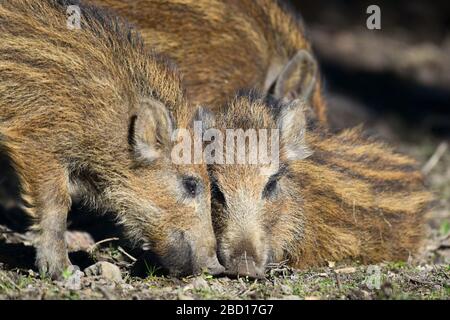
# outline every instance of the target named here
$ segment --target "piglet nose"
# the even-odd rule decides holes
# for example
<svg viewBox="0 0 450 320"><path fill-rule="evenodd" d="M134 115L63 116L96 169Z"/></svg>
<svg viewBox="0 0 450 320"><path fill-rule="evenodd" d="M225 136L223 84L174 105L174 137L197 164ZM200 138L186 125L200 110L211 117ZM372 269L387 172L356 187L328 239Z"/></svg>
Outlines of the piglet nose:
<svg viewBox="0 0 450 320"><path fill-rule="evenodd" d="M254 259L252 256L248 256L245 252L244 254L237 258L233 260L232 264L231 273L233 273L238 276L247 277L258 279L264 278L264 274L263 274L257 270L256 264Z"/></svg>
<svg viewBox="0 0 450 320"><path fill-rule="evenodd" d="M217 258L217 256L212 256L214 257L209 258L207 262L207 270L209 274L214 275L219 275L224 273L225 269L219 262Z"/></svg>

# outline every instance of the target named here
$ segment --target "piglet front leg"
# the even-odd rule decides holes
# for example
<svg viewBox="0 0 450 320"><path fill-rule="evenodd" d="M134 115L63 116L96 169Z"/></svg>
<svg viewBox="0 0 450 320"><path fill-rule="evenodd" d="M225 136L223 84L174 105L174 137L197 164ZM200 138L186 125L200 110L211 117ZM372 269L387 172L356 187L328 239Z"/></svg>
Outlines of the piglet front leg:
<svg viewBox="0 0 450 320"><path fill-rule="evenodd" d="M28 213L34 218L35 222L32 228L36 235L35 243L36 253L36 264L41 274L49 276L53 279L61 279L63 273L71 264L69 259L64 235L67 227L67 217L71 204L71 198L69 192L69 182L67 171L55 161L40 158L31 160L33 156L27 158L27 164L34 164L47 169L44 171L33 170L32 166L20 166L23 171L19 172L19 176L23 178L21 182L23 192L22 196L28 209Z"/></svg>

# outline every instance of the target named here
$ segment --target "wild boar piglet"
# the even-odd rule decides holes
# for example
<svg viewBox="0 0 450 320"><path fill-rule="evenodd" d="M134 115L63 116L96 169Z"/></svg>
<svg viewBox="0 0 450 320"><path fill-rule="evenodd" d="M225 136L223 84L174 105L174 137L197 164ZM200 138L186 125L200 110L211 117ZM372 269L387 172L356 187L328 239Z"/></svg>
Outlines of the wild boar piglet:
<svg viewBox="0 0 450 320"><path fill-rule="evenodd" d="M95 210L114 212L132 241L147 244L163 266L175 275L196 273L206 270L213 274L222 272L223 268L218 262L210 212L210 189L205 165L175 165L169 156L174 142L173 132L177 127L190 128L190 109L176 68L165 59L147 50L138 34L119 18L89 5L69 6L80 1L24 0L6 0L0 2L0 146L10 160L18 176L24 204L35 223L33 228L36 232L37 264L40 270L56 278L70 265L64 239L67 215L73 199L79 199ZM77 11L81 20L78 29L76 18ZM68 18L66 11L73 13Z"/></svg>
<svg viewBox="0 0 450 320"><path fill-rule="evenodd" d="M113 10L134 24L142 32L145 43L168 55L178 64L184 75L184 81L189 98L195 103L216 109L231 100L237 91L256 88L277 98L290 100L301 97L311 102L314 116L322 123L327 123L327 106L323 95L318 65L300 15L285 0L91 0L96 4Z"/></svg>
<svg viewBox="0 0 450 320"><path fill-rule="evenodd" d="M340 261L348 259L357 259L365 263L373 263L388 260L404 260L416 252L421 242L424 224L424 215L432 198L423 183L422 176L413 159L398 153L384 143L365 137L360 129L350 129L334 135L315 123L307 123L304 113L309 104L298 100L286 104L252 93L239 96L215 116L207 112L201 112L206 127L213 127L220 131L214 135L224 138L223 149L210 146L212 163L209 169L212 182L213 223L218 241L218 257L229 273L259 277L263 276L267 265L287 260L291 266L302 268L322 265L329 261ZM237 130L241 129L241 138L228 138L231 128L234 135L239 136ZM245 156L238 162L239 150L246 150ZM234 165L226 160L230 150Z"/></svg>

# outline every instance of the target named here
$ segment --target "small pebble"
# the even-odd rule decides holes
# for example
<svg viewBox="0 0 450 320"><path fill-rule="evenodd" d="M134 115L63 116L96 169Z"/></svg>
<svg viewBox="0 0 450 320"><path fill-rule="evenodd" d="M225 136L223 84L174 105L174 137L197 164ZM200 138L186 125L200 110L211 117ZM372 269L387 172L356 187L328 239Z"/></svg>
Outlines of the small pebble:
<svg viewBox="0 0 450 320"><path fill-rule="evenodd" d="M89 267L84 270L87 276L100 276L104 278L105 279L110 280L116 282L123 282L122 277L120 269L115 265L111 263L103 261L104 262L99 262Z"/></svg>
<svg viewBox="0 0 450 320"><path fill-rule="evenodd" d="M81 282L82 278L84 275L84 273L79 270L76 270L64 281L63 286L67 289L77 291L77 290L81 290L82 285Z"/></svg>
<svg viewBox="0 0 450 320"><path fill-rule="evenodd" d="M356 268L352 267L347 267L349 268L344 268L335 270L336 273L341 274L351 274L356 272L357 271Z"/></svg>

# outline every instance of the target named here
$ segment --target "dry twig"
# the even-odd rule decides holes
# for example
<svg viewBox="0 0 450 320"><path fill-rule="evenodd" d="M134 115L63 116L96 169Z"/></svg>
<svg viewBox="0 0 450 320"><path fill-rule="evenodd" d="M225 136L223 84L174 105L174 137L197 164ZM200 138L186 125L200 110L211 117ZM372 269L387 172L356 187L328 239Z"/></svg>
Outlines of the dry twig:
<svg viewBox="0 0 450 320"><path fill-rule="evenodd" d="M113 241L117 241L120 240L119 238L115 237L113 238L109 238L99 241L94 244L89 248L88 252L92 254L98 247L101 244Z"/></svg>
<svg viewBox="0 0 450 320"><path fill-rule="evenodd" d="M437 148L433 155L431 157L423 167L421 172L425 175L428 175L432 170L438 163L447 150L448 149L448 145L446 142L442 142Z"/></svg>
<svg viewBox="0 0 450 320"><path fill-rule="evenodd" d="M128 257L128 258L134 262L138 261L137 260L137 259L128 253L121 247L119 245L118 249L121 253Z"/></svg>

